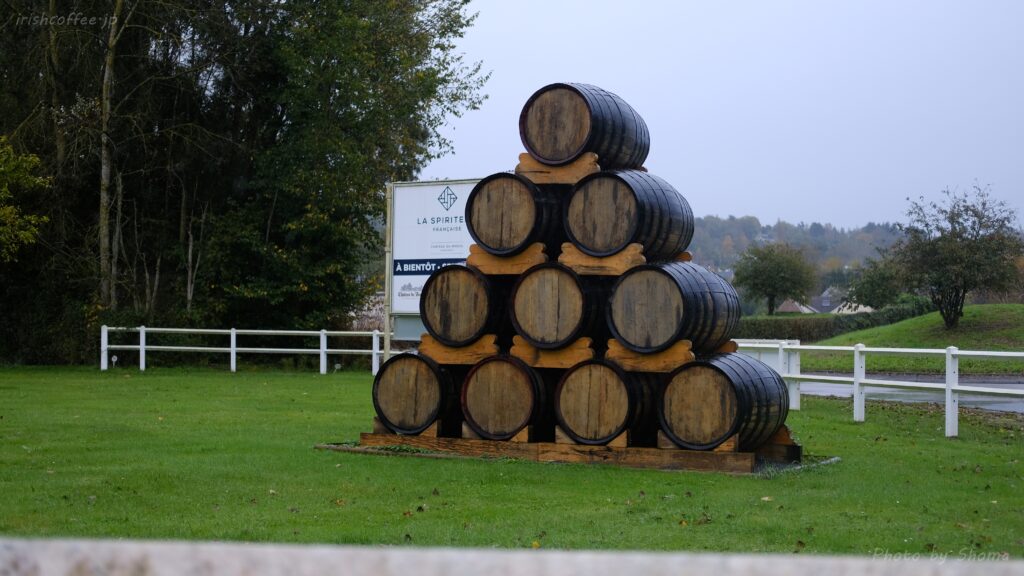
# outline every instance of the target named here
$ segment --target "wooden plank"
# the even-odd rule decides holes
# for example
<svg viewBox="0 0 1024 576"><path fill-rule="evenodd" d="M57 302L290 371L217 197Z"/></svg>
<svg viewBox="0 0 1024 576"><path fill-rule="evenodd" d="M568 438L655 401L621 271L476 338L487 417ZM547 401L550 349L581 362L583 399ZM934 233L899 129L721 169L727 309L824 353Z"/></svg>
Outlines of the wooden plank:
<svg viewBox="0 0 1024 576"><path fill-rule="evenodd" d="M481 438L467 423L463 422L462 425L462 438L466 439L470 439L481 440Z"/></svg>
<svg viewBox="0 0 1024 576"><path fill-rule="evenodd" d="M513 345L510 351L511 355L522 360L530 366L540 368L569 368L583 361L593 359L595 354L591 346L592 342L590 338L585 337L577 340L564 348L556 350L542 350L531 345L517 334L513 339Z"/></svg>
<svg viewBox="0 0 1024 576"><path fill-rule="evenodd" d="M485 275L518 275L535 265L547 262L549 257L545 254L545 247L543 243L538 242L531 245L518 254L505 257L492 255L476 244L470 245L470 253L467 259L467 265L474 267Z"/></svg>
<svg viewBox="0 0 1024 576"><path fill-rule="evenodd" d="M657 430L657 449L673 450L677 450L681 448L673 442L662 430Z"/></svg>
<svg viewBox="0 0 1024 576"><path fill-rule="evenodd" d="M473 365L484 359L498 354L499 350L496 344L496 335L490 334L485 334L475 342L467 346L456 348L443 345L428 334L421 335L421 342L418 349L419 353L430 358L438 363L447 364Z"/></svg>
<svg viewBox="0 0 1024 576"><path fill-rule="evenodd" d="M404 446L442 452L451 452L474 457L488 457L499 458L503 457L536 460L537 448L538 444L514 442L500 442L476 439L456 438L425 438L421 436L404 436L384 434L372 434L362 433L360 437L360 445L365 447Z"/></svg>
<svg viewBox="0 0 1024 576"><path fill-rule="evenodd" d="M715 471L742 474L753 473L755 462L754 453L721 452L678 450L662 450L655 448L620 448L608 446L591 446L548 443L537 443L538 461L595 464L608 464L638 468Z"/></svg>
<svg viewBox="0 0 1024 576"><path fill-rule="evenodd" d="M714 449L715 452L739 452L739 439L738 434L735 434L732 436L723 443Z"/></svg>
<svg viewBox="0 0 1024 576"><path fill-rule="evenodd" d="M666 350L652 354L643 354L635 352L626 348L614 338L608 341L608 349L605 358L616 363L626 371L654 372L663 373L670 372L683 365L695 360L695 356L691 350L691 343L686 340L679 341Z"/></svg>
<svg viewBox="0 0 1024 576"><path fill-rule="evenodd" d="M564 184L573 185L586 176L600 171L597 154L588 151L571 163L561 166L551 166L540 163L527 153L520 153L519 162L515 169L515 173L525 177L536 184Z"/></svg>
<svg viewBox="0 0 1024 576"><path fill-rule="evenodd" d="M438 433L440 420L435 420L431 425L420 434L420 436L427 437L436 438L440 435Z"/></svg>
<svg viewBox="0 0 1024 576"><path fill-rule="evenodd" d="M388 429L383 424L378 417L374 417L372 423L372 427L373 433L378 434L391 434L392 432Z"/></svg>
<svg viewBox="0 0 1024 576"><path fill-rule="evenodd" d="M530 438L532 431L530 426L525 427L508 441L524 443L530 441Z"/></svg>
<svg viewBox="0 0 1024 576"><path fill-rule="evenodd" d="M615 448L626 448L628 445L628 431L624 431L615 438L609 442L608 442L607 446Z"/></svg>
<svg viewBox="0 0 1024 576"><path fill-rule="evenodd" d="M738 345L736 341L730 340L722 345L714 351L715 354L730 353L736 353L738 350Z"/></svg>
<svg viewBox="0 0 1024 576"><path fill-rule="evenodd" d="M555 425L555 444L576 444L575 440L574 440L566 434L561 426Z"/></svg>
<svg viewBox="0 0 1024 576"><path fill-rule="evenodd" d="M563 243L561 252L558 261L572 269L579 274L590 275L618 276L635 267L646 263L646 259L643 254L643 245L636 243L630 244L621 251L611 256L603 257L595 257L584 253L571 243Z"/></svg>
<svg viewBox="0 0 1024 576"><path fill-rule="evenodd" d="M755 453L759 457L770 462L786 464L802 461L802 446L796 445L788 445L769 443L756 449Z"/></svg>
<svg viewBox="0 0 1024 576"><path fill-rule="evenodd" d="M655 448L592 446L546 442L531 443L515 442L497 442L482 440L450 438L427 438L420 436L405 436L363 433L360 437L360 445L364 447L405 446L440 452L451 452L473 457L506 457L545 462L583 463L590 464L609 464L630 467L656 469L714 471L741 474L753 473L755 462L755 453L673 450L662 450Z"/></svg>
<svg viewBox="0 0 1024 576"><path fill-rule="evenodd" d="M767 442L768 443L783 445L797 445L797 444L792 437L791 431L787 425L783 424Z"/></svg>

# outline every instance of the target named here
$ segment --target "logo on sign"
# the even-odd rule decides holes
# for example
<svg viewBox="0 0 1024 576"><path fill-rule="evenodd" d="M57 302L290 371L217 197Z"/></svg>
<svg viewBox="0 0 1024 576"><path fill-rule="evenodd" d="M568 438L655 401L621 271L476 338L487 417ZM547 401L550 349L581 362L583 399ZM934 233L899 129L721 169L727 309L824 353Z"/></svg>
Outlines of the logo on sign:
<svg viewBox="0 0 1024 576"><path fill-rule="evenodd" d="M455 203L458 198L451 188L446 186L442 193L438 196L438 200L440 204L444 207L446 211L450 209Z"/></svg>

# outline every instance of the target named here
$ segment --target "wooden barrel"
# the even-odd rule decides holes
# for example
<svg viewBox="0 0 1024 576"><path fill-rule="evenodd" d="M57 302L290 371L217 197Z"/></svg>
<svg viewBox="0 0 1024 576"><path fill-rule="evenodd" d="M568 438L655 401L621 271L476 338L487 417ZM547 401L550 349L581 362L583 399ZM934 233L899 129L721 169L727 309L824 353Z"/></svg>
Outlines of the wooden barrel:
<svg viewBox="0 0 1024 576"><path fill-rule="evenodd" d="M713 449L735 434L739 433L739 449L745 451L754 450L771 438L785 422L789 407L787 387L783 378L766 364L743 354L731 353L711 356L703 360L683 365L671 374L659 400L658 413L662 430L670 439L681 447L699 450Z"/></svg>
<svg viewBox="0 0 1024 576"><path fill-rule="evenodd" d="M685 250L692 238L694 230L694 217L687 200L662 178L637 170L614 170L592 174L579 181L573 189L565 213L565 227L569 239L584 253L598 257L610 256L620 251L631 243L642 243L647 261L669 260Z"/></svg>
<svg viewBox="0 0 1024 576"><path fill-rule="evenodd" d="M717 275L691 262L669 262L660 264L639 266L628 271L619 278L612 290L607 313L609 327L613 336L625 347L640 353L651 353L665 350L677 341L689 339L695 352L712 352L728 341L738 325L741 312L738 296L732 285Z"/></svg>
<svg viewBox="0 0 1024 576"><path fill-rule="evenodd" d="M536 371L517 358L505 356L495 356L483 360L471 368L461 387L461 405L466 424L482 438L492 440L509 440L530 424L537 423L544 419L546 398L544 381Z"/></svg>
<svg viewBox="0 0 1024 576"><path fill-rule="evenodd" d="M473 268L460 265L450 265L433 272L424 285L420 299L420 315L427 332L444 345L456 347L469 345L486 333L496 331L501 320L504 296L501 292L500 285Z"/></svg>
<svg viewBox="0 0 1024 576"><path fill-rule="evenodd" d="M610 287L610 280L604 277L583 277L562 264L550 262L534 266L521 275L512 290L510 312L512 324L517 333L533 346L543 349L557 349L568 345L583 336L589 336L598 341L607 338L603 317L603 309Z"/></svg>
<svg viewBox="0 0 1024 576"><path fill-rule="evenodd" d="M614 363L602 360L589 360L570 368L558 383L554 395L554 410L557 421L567 435L580 444L595 445L604 445L628 430L630 434L630 445L653 445L655 438L655 389L657 375L625 372Z"/></svg>
<svg viewBox="0 0 1024 576"><path fill-rule="evenodd" d="M390 430L398 434L414 435L422 432L439 418L445 419L448 430L453 432L461 425L456 398L458 385L465 372L460 373L458 367L442 367L428 357L414 354L400 354L391 358L381 366L373 382L372 393L373 406L382 424Z"/></svg>
<svg viewBox="0 0 1024 576"><path fill-rule="evenodd" d="M494 255L505 256L517 254L535 242L543 242L547 247L558 249L565 240L561 198L566 195L568 187L563 185L535 185L524 177L511 173L496 173L482 180L475 186L467 199L466 210L467 227L475 242L486 251Z"/></svg>
<svg viewBox="0 0 1024 576"><path fill-rule="evenodd" d="M646 124L637 112L618 96L595 86L575 83L555 83L540 89L529 98L521 113L519 123L521 140L529 154L539 162L550 165L568 164L587 151L597 153L599 165L607 169L641 167L649 152L650 138Z"/></svg>

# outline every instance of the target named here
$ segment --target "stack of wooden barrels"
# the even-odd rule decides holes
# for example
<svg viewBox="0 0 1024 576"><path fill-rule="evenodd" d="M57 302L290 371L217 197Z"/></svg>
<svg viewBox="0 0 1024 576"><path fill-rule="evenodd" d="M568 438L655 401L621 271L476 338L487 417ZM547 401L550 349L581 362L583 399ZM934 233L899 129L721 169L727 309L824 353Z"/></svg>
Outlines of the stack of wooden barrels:
<svg viewBox="0 0 1024 576"><path fill-rule="evenodd" d="M373 400L380 424L392 433L477 438L496 441L548 442L696 450L731 449L751 452L778 432L788 414L788 397L783 379L764 363L737 353L730 339L741 313L736 291L725 279L694 263L686 250L693 236L694 218L688 201L667 182L642 168L651 144L644 120L621 97L586 84L554 84L538 90L525 104L518 125L526 151L515 171L494 174L478 182L466 202L466 223L475 243L465 265L447 266L432 274L421 291L420 314L427 332L417 353L397 355L382 366L374 382Z"/></svg>

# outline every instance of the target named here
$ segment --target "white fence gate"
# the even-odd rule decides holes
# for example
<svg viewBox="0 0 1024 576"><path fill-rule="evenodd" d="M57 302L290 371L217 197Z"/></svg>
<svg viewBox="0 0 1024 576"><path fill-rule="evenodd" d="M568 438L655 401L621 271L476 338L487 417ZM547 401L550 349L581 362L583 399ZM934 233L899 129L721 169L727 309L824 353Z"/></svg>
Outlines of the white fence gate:
<svg viewBox="0 0 1024 576"><path fill-rule="evenodd" d="M140 371L146 370L146 352L159 351L221 353L228 354L231 373L236 371L238 354L269 354L310 355L315 354L319 356L319 372L324 375L328 372L328 355L371 355L371 371L375 375L379 368L381 357L381 331L364 332L291 330L213 329L134 327L109 327L105 325L100 328L100 370L108 370L109 351L123 350L137 351ZM237 346L238 336L281 336L318 337L319 345L314 348L281 348L241 347ZM147 334L168 334L211 335L224 335L229 337L227 346L218 347L204 346L147 345ZM328 337L373 337L371 350L328 348ZM138 344L109 344L110 332L138 333Z"/></svg>
<svg viewBox="0 0 1024 576"><path fill-rule="evenodd" d="M1024 390L959 385L959 358L985 358L1024 359L1024 352L966 351L951 346L945 349L877 348L858 344L854 346L826 346L802 345L796 340L737 340L739 352L758 358L776 369L788 382L791 409L800 410L800 382L813 382L847 384L852 385L854 422L863 422L865 418L866 386L888 388L945 391L945 436L952 437L958 436L958 419L959 397L961 393L1017 397L1024 397ZM935 383L877 379L867 378L867 358L868 354L940 355L945 357L945 383ZM851 362L852 376L814 375L802 374L800 368L800 351L827 351L852 353Z"/></svg>

